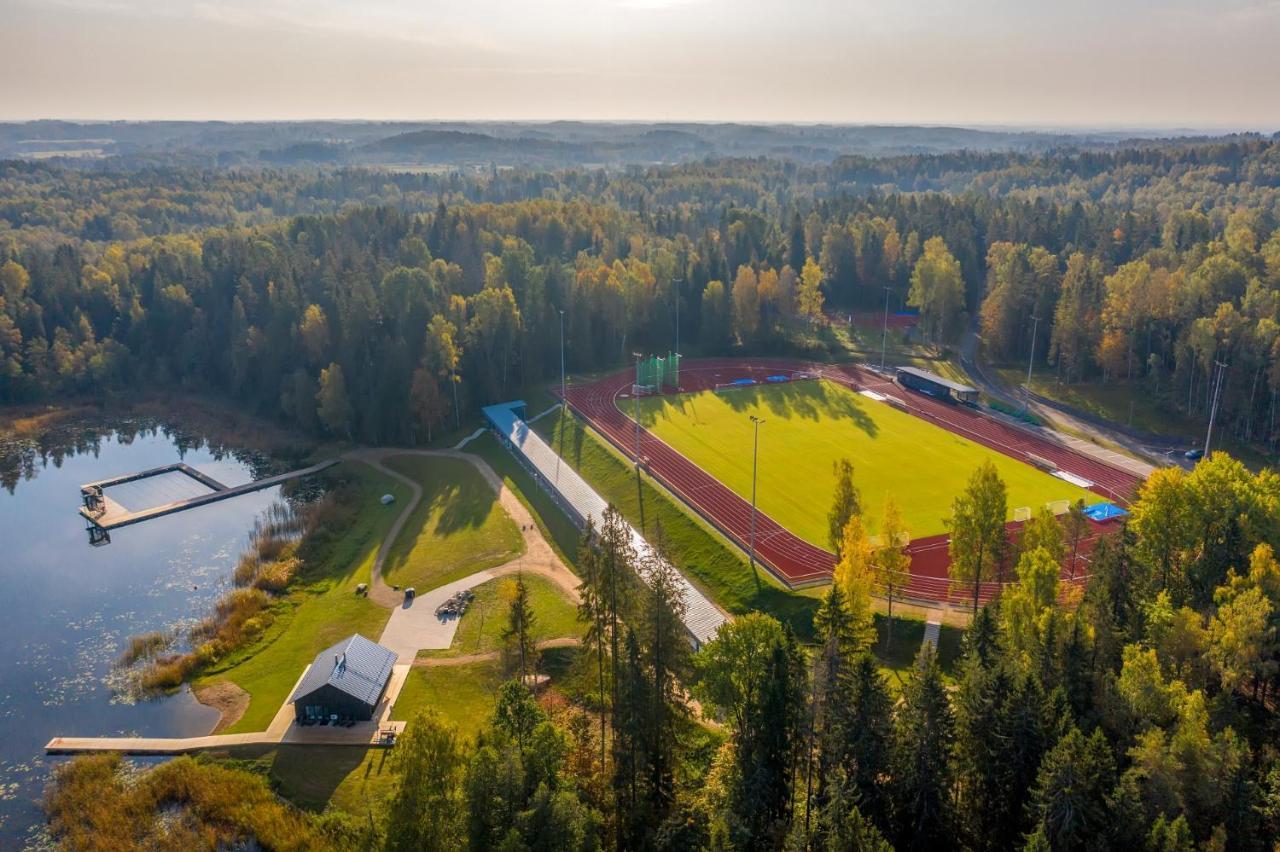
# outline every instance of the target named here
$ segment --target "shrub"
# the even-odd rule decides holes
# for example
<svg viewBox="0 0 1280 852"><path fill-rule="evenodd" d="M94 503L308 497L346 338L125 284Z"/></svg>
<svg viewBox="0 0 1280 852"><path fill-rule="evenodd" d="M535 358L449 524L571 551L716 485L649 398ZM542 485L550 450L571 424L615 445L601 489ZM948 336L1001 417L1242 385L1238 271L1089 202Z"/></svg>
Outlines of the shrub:
<svg viewBox="0 0 1280 852"><path fill-rule="evenodd" d="M130 639L128 645L117 661L117 667L129 667L142 660L150 660L169 646L173 640L174 636L170 632L154 631L135 636Z"/></svg>
<svg viewBox="0 0 1280 852"><path fill-rule="evenodd" d="M118 754L102 754L77 758L57 768L44 803L51 833L60 846L71 849L196 849L200 848L331 849L338 843L361 849L360 833L350 825L337 832L274 796L264 777L183 756L145 771L134 771Z"/></svg>

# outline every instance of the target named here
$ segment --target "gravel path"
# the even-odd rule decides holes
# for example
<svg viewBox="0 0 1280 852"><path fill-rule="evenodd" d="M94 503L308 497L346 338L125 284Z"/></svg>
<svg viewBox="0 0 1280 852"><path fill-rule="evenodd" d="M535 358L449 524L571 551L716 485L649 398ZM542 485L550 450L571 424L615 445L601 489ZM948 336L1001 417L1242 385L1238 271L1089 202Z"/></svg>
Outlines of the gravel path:
<svg viewBox="0 0 1280 852"><path fill-rule="evenodd" d="M411 495L379 548L371 574L369 598L392 611L392 616L378 642L399 653L401 660L414 660L418 650L449 648L457 628L457 619L442 621L435 616L435 609L456 592L471 588L489 580L519 572L525 572L546 577L560 587L575 604L581 600L578 590L580 581L565 565L544 537L529 511L484 460L473 455L451 450L361 449L345 454L345 458L366 463L410 488ZM432 590L420 590L416 599L407 606L402 593L391 588L383 581L382 573L391 548L422 497L422 488L417 482L385 464L386 458L401 456L460 459L472 464L496 493L501 507L522 530L524 553L499 566L481 571Z"/></svg>

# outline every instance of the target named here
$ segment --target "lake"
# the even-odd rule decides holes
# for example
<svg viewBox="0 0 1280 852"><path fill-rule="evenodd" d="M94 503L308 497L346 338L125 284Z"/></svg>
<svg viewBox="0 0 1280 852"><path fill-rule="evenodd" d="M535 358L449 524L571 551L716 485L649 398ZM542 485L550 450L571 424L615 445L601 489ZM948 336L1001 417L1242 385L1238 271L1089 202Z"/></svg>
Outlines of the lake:
<svg viewBox="0 0 1280 852"><path fill-rule="evenodd" d="M214 453L200 440L130 424L120 429L96 427L22 455L5 454L0 503L0 734L0 849L39 842L44 823L40 799L53 767L67 758L45 758L42 746L56 735L124 735L185 736L209 733L218 713L198 703L187 689L166 698L133 702L113 685L112 664L133 634L187 626L205 615L216 598L230 586L232 571L256 517L280 495L278 487L113 531L109 546L91 547L78 509L80 483L183 461L231 486L251 481L260 460ZM135 487L129 499L144 501L161 493Z"/></svg>

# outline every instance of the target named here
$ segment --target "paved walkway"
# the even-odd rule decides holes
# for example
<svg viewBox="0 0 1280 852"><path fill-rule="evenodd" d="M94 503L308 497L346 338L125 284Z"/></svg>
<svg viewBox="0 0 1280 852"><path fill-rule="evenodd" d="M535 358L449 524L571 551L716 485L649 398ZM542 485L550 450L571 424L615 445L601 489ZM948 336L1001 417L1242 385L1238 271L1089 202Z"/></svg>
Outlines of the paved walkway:
<svg viewBox="0 0 1280 852"><path fill-rule="evenodd" d="M347 456L371 465L410 488L412 495L381 545L372 572L369 597L392 610L392 616L378 641L398 654L400 661L412 661L420 650L441 650L450 647L458 625L456 618L439 619L434 613L437 608L455 594L496 578L522 572L543 576L558 585L575 604L579 602L578 579L563 563L542 534L529 511L482 458L454 451L372 449L355 451ZM390 549L423 496L421 486L415 481L385 464L386 459L400 455L460 459L473 465L498 496L499 505L522 530L524 553L499 566L484 570L420 594L412 602L405 602L403 593L390 588L383 579L382 574Z"/></svg>

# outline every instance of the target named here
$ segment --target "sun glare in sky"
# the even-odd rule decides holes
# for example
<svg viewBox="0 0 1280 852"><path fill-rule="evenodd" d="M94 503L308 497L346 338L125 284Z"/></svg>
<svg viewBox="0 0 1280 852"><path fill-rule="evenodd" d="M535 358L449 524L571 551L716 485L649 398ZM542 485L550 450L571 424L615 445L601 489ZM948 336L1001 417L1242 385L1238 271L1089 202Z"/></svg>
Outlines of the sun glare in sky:
<svg viewBox="0 0 1280 852"><path fill-rule="evenodd" d="M6 81L0 117L255 119L320 118L415 119L438 118L716 120L1264 128L1280 123L1280 3L1275 0L1092 0L1053 4L1012 0L900 0L551 0L442 2L427 0L0 0L0 77Z"/></svg>

